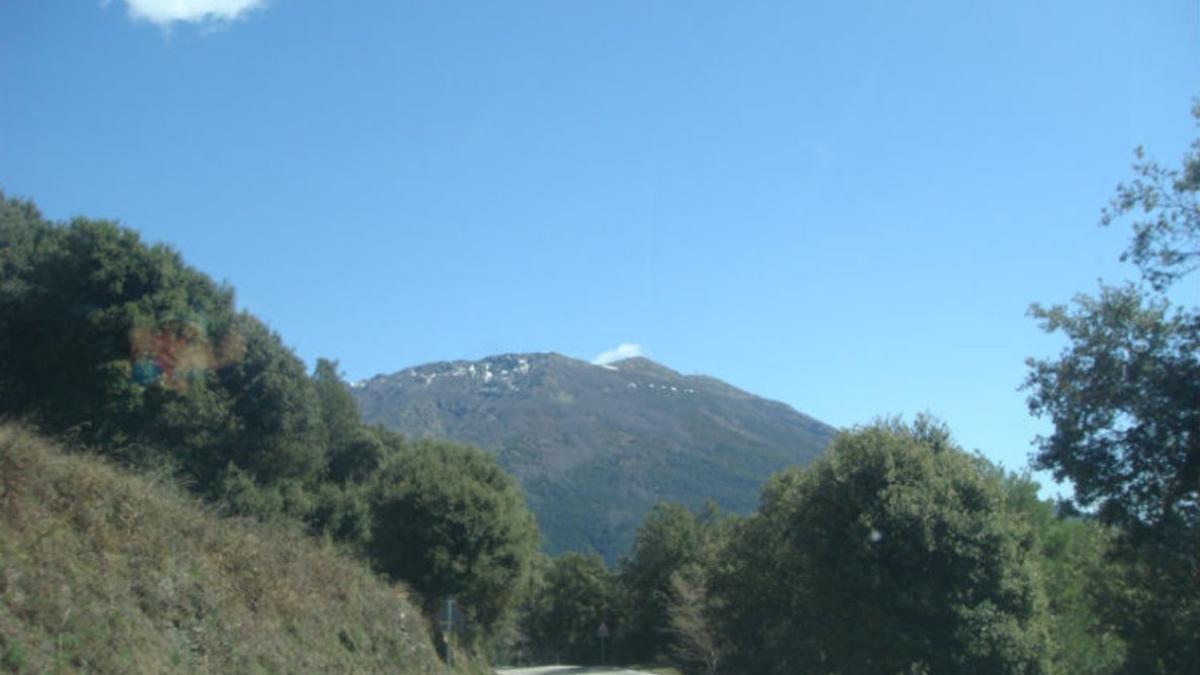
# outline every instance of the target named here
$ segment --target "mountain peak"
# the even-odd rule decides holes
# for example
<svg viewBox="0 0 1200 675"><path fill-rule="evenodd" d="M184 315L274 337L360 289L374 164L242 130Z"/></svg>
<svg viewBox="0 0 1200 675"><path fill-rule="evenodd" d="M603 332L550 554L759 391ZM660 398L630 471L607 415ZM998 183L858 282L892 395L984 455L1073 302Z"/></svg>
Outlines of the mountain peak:
<svg viewBox="0 0 1200 675"><path fill-rule="evenodd" d="M682 378L681 374L648 358L641 356L627 358L607 364L621 371L649 375L656 375L661 377L676 378Z"/></svg>

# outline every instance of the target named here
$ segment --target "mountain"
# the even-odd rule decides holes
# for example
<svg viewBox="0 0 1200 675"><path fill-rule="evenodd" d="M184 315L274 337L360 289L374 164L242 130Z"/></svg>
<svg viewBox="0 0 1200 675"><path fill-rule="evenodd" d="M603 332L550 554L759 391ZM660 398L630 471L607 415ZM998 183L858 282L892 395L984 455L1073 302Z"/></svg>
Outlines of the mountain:
<svg viewBox="0 0 1200 675"><path fill-rule="evenodd" d="M551 554L566 550L596 550L611 561L626 551L645 512L659 500L673 500L695 507L710 498L726 510L745 513L756 507L760 486L771 473L787 466L808 463L824 449L837 430L782 403L760 398L711 377L681 374L645 358L633 358L602 366L552 353L499 355L481 360L430 363L351 385L364 419L414 437L436 437L474 444L496 453L499 463L521 481Z"/></svg>

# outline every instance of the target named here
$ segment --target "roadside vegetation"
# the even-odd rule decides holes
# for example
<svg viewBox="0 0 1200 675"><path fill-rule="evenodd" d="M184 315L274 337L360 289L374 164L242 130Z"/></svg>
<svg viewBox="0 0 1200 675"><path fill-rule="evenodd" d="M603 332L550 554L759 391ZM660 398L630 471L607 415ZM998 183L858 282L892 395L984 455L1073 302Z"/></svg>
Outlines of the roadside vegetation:
<svg viewBox="0 0 1200 675"><path fill-rule="evenodd" d="M429 628L411 591L401 584L389 584L291 524L224 518L165 480L131 474L100 458L69 452L15 424L0 425L0 655L0 671L20 673L61 672L443 672L429 639Z"/></svg>

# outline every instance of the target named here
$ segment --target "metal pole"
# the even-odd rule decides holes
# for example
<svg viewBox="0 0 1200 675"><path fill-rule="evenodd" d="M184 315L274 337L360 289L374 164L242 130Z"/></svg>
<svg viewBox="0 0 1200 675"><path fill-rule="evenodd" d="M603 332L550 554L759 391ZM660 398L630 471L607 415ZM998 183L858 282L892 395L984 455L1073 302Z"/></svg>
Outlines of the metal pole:
<svg viewBox="0 0 1200 675"><path fill-rule="evenodd" d="M601 652L601 665L606 664L605 643L606 640L609 635L609 630L607 626L607 622L602 620L596 632L596 637L600 640Z"/></svg>
<svg viewBox="0 0 1200 675"><path fill-rule="evenodd" d="M446 639L447 651L446 658L447 668L448 672L452 669L453 657L454 600L450 598L447 603Z"/></svg>

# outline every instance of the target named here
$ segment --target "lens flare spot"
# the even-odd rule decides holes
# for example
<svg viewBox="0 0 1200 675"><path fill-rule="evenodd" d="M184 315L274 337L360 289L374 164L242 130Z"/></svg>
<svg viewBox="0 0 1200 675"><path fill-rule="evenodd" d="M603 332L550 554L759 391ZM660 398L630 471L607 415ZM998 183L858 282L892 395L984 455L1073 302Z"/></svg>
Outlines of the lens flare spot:
<svg viewBox="0 0 1200 675"><path fill-rule="evenodd" d="M237 362L244 357L246 350L245 339L235 331L228 331L215 345L208 339L206 322L200 318L194 317L187 320L166 321L152 326L139 326L130 331L129 340L130 344L131 380L143 386L159 385L177 391L183 391L190 383L202 380L209 373Z"/></svg>
<svg viewBox="0 0 1200 675"><path fill-rule="evenodd" d="M131 370L131 379L137 384L148 387L156 382L162 374L162 371L154 362L147 359L140 359L133 362Z"/></svg>

